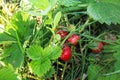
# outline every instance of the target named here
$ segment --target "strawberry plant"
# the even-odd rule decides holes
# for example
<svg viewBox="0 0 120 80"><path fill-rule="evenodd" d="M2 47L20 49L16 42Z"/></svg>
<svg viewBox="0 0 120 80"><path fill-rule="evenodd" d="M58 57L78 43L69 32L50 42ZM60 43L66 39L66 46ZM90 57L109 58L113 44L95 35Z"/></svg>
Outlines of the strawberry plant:
<svg viewBox="0 0 120 80"><path fill-rule="evenodd" d="M119 60L120 53L119 49L120 41L120 14L120 6L119 4L120 0L1 0L0 3L0 80L119 80L120 72L120 58Z"/></svg>

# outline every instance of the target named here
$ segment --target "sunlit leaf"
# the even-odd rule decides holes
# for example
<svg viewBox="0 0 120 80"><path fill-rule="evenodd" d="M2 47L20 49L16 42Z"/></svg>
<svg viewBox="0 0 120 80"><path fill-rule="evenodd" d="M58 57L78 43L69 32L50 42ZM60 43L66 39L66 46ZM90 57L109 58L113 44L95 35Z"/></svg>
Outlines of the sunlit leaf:
<svg viewBox="0 0 120 80"><path fill-rule="evenodd" d="M18 80L16 74L14 73L15 72L8 68L3 68L1 69L0 70L0 80Z"/></svg>
<svg viewBox="0 0 120 80"><path fill-rule="evenodd" d="M50 0L51 9L52 8L53 8L57 2L59 0Z"/></svg>
<svg viewBox="0 0 120 80"><path fill-rule="evenodd" d="M80 0L59 0L59 4L67 7L74 6L76 6L81 3Z"/></svg>
<svg viewBox="0 0 120 80"><path fill-rule="evenodd" d="M62 14L63 13L59 12L55 15L54 21L54 25L53 28L55 29L59 22L61 18Z"/></svg>
<svg viewBox="0 0 120 80"><path fill-rule="evenodd" d="M51 63L49 59L44 60L46 61L35 60L30 63L30 66L32 70L32 72L40 77L44 76L50 69L51 67Z"/></svg>
<svg viewBox="0 0 120 80"><path fill-rule="evenodd" d="M29 18L31 17L27 14L23 12L18 12L14 14L11 19L11 23L16 30L16 31L18 35L21 42L22 40L22 43L30 36L32 35L35 24L35 20Z"/></svg>
<svg viewBox="0 0 120 80"><path fill-rule="evenodd" d="M31 47L27 49L27 53L28 57L34 60L40 59L42 56L43 52L43 48L39 46L35 45L31 45L33 46L29 46Z"/></svg>
<svg viewBox="0 0 120 80"><path fill-rule="evenodd" d="M43 10L45 10L49 5L49 1L47 0L29 0L32 4L38 8L39 8Z"/></svg>

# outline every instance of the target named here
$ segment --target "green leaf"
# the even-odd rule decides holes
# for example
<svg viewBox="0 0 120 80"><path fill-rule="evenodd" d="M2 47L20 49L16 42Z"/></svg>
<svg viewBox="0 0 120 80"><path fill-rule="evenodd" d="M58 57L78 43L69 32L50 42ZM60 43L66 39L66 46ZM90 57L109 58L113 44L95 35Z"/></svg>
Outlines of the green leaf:
<svg viewBox="0 0 120 80"><path fill-rule="evenodd" d="M103 1L100 0L99 1L93 2L89 4L87 9L88 15L94 19L95 20L100 22L101 23L105 23L110 25L112 23L116 24L119 23L120 25L120 14L119 16L120 12L120 5L119 7L120 0L109 0L111 1L107 0L101 0Z"/></svg>
<svg viewBox="0 0 120 80"><path fill-rule="evenodd" d="M82 2L88 3L92 3L98 0L82 0Z"/></svg>
<svg viewBox="0 0 120 80"><path fill-rule="evenodd" d="M54 60L58 58L60 56L61 52L61 48L57 46L50 46L46 47L43 51L43 47L42 49L41 47L36 45L31 45L33 46L29 46L31 47L27 49L27 54L32 60L30 63L31 71L32 69L33 73L41 77L42 77L50 70L51 66L51 61L49 60Z"/></svg>
<svg viewBox="0 0 120 80"><path fill-rule="evenodd" d="M0 69L0 80L18 80L16 75L13 70L12 70L8 68L4 68Z"/></svg>
<svg viewBox="0 0 120 80"><path fill-rule="evenodd" d="M4 32L5 33L1 33L0 36L0 44L15 43L16 41L16 40L11 34Z"/></svg>
<svg viewBox="0 0 120 80"><path fill-rule="evenodd" d="M59 4L67 7L74 6L76 6L81 3L80 0L59 0Z"/></svg>
<svg viewBox="0 0 120 80"><path fill-rule="evenodd" d="M62 13L60 12L58 12L55 16L54 20L54 24L53 28L55 31L55 29L59 22L61 18Z"/></svg>
<svg viewBox="0 0 120 80"><path fill-rule="evenodd" d="M115 70L120 70L120 49L119 51L120 46L118 45L113 48L116 50L116 53L113 54L113 55L116 60L115 65L114 66Z"/></svg>
<svg viewBox="0 0 120 80"><path fill-rule="evenodd" d="M38 8L39 8L43 10L45 10L49 5L49 1L47 0L29 0L32 4Z"/></svg>
<svg viewBox="0 0 120 80"><path fill-rule="evenodd" d="M88 73L87 71L88 75L88 80L97 80L97 78L100 68L100 66L92 64L88 67ZM94 74L94 75L93 76L93 74Z"/></svg>
<svg viewBox="0 0 120 80"><path fill-rule="evenodd" d="M50 67L52 68L45 74L45 78L47 79L53 77L53 75L55 72L54 67Z"/></svg>
<svg viewBox="0 0 120 80"><path fill-rule="evenodd" d="M59 0L50 0L51 9L52 8L53 8L57 2Z"/></svg>
<svg viewBox="0 0 120 80"><path fill-rule="evenodd" d="M16 39L16 35L15 30L12 30L14 29L10 26L6 26L6 28L4 32L2 33L0 33L0 44L7 44L16 43L17 42Z"/></svg>
<svg viewBox="0 0 120 80"><path fill-rule="evenodd" d="M62 51L60 47L56 46L50 46L46 47L43 51L43 48L39 46L35 45L31 45L33 46L29 46L31 47L27 49L27 53L28 57L32 59L33 60L44 60L45 58L49 58L50 60L54 60L58 58L61 54L61 50Z"/></svg>
<svg viewBox="0 0 120 80"><path fill-rule="evenodd" d="M27 7L27 9L23 7L23 10L27 11L27 12L33 16L36 16L47 15L50 10L56 5L57 1L58 0L29 0L29 3L32 3L32 5L29 4L24 7ZM22 5L24 5L22 3L26 3L21 1L21 6Z"/></svg>
<svg viewBox="0 0 120 80"><path fill-rule="evenodd" d="M31 47L27 49L27 53L28 57L34 60L37 60L41 58L43 53L43 48L39 46L35 45L31 45L33 46L29 46Z"/></svg>
<svg viewBox="0 0 120 80"><path fill-rule="evenodd" d="M114 4L120 6L119 4L120 0L100 0L100 2L104 2Z"/></svg>
<svg viewBox="0 0 120 80"><path fill-rule="evenodd" d="M11 45L5 48L4 50L4 54L3 55L7 56L2 60L5 61L7 63L11 64L14 68L21 67L23 63L24 59L23 55L18 45L19 44L11 44Z"/></svg>
<svg viewBox="0 0 120 80"><path fill-rule="evenodd" d="M40 77L42 77L49 71L51 67L51 63L49 59L44 60L46 61L35 60L30 63L30 66L32 70L32 72Z"/></svg>
<svg viewBox="0 0 120 80"><path fill-rule="evenodd" d="M62 51L60 47L56 46L48 46L50 47L46 47L44 50L44 55L48 56L51 60L54 60L60 57Z"/></svg>
<svg viewBox="0 0 120 80"><path fill-rule="evenodd" d="M100 75L102 76L99 76L97 80L118 80L119 78L119 76L118 75L114 75L106 76Z"/></svg>
<svg viewBox="0 0 120 80"><path fill-rule="evenodd" d="M29 18L31 17L27 14L23 12L18 12L14 14L11 19L11 23L16 30L16 31L18 34L19 38L22 43L24 43L24 41L28 39L33 33L33 31L35 24L35 20Z"/></svg>
<svg viewBox="0 0 120 80"><path fill-rule="evenodd" d="M117 61L116 61L114 66L115 70L120 70L120 61L119 56L120 58L120 53L115 53L114 56L115 57Z"/></svg>
<svg viewBox="0 0 120 80"><path fill-rule="evenodd" d="M101 66L98 65L92 64L88 67L88 80L116 80L119 79L119 74L112 74L112 75L104 75L105 73L107 73L112 70L111 69L108 69L108 66L107 69L103 69ZM102 68L103 70L101 70ZM101 71L100 71L101 70ZM94 74L94 75L93 74Z"/></svg>

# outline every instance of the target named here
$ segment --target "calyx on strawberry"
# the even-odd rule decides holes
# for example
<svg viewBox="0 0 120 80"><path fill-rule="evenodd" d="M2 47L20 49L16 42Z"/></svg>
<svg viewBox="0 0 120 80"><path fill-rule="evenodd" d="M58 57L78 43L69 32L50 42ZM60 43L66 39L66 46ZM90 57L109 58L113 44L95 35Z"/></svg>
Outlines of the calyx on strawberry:
<svg viewBox="0 0 120 80"><path fill-rule="evenodd" d="M101 42L97 42L92 44L93 47L91 48L92 52L97 53L101 52L101 51L103 48L103 43Z"/></svg>

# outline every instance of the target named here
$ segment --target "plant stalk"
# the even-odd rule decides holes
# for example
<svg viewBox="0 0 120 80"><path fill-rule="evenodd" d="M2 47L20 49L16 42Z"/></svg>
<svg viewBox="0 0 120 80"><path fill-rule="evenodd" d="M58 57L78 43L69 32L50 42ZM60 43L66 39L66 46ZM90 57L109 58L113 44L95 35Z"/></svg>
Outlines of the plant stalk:
<svg viewBox="0 0 120 80"><path fill-rule="evenodd" d="M66 68L67 64L67 63L66 61L63 69L62 77L61 75L61 80L63 80Z"/></svg>

